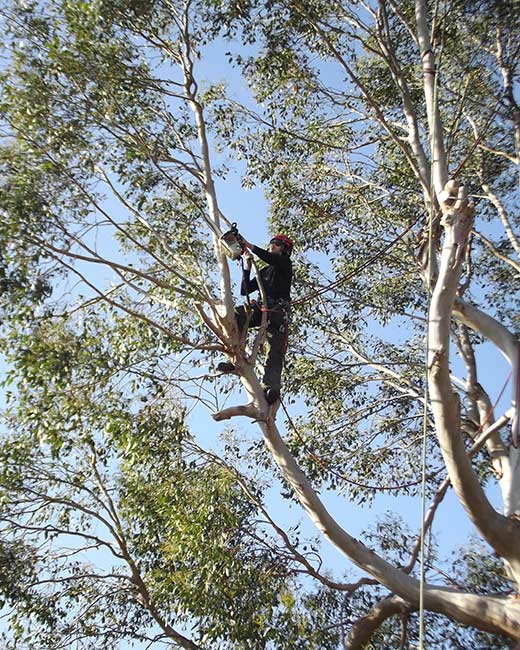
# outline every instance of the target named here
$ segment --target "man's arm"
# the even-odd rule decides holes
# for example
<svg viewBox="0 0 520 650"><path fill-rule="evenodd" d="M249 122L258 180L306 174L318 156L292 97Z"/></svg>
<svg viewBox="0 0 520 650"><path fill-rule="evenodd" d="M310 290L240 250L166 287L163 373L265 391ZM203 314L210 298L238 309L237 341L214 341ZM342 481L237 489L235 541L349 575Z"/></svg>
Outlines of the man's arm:
<svg viewBox="0 0 520 650"><path fill-rule="evenodd" d="M247 295L257 290L258 290L258 285L256 277L251 280L249 276L250 272L249 270L244 270L243 276L242 278L241 287L240 291L241 295Z"/></svg>
<svg viewBox="0 0 520 650"><path fill-rule="evenodd" d="M289 266L289 260L288 256L272 253L255 245L250 243L244 239L244 245L256 255L263 261L270 265L283 268Z"/></svg>

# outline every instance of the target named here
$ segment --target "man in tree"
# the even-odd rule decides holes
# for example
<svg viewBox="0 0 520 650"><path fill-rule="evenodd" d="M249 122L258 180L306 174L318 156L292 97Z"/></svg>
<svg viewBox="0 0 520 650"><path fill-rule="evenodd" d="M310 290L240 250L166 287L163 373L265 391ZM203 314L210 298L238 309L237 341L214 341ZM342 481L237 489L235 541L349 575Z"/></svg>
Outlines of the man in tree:
<svg viewBox="0 0 520 650"><path fill-rule="evenodd" d="M243 244L246 248L244 272L241 287L241 295L248 295L255 291L261 291L256 278L250 278L253 257L252 252L266 264L259 273L268 304L264 305L253 301L250 306L241 306L236 309L236 321L241 333L245 327L260 327L262 319L262 312L267 310L268 325L266 335L267 355L263 379L264 391L268 403L273 404L280 396L282 366L287 338L290 307L290 293L292 278L292 263L290 257L293 246L292 240L284 234L279 234L271 239L268 251L243 240ZM226 362L219 364L218 369L225 372L234 370L233 364ZM247 312L252 308L252 314Z"/></svg>

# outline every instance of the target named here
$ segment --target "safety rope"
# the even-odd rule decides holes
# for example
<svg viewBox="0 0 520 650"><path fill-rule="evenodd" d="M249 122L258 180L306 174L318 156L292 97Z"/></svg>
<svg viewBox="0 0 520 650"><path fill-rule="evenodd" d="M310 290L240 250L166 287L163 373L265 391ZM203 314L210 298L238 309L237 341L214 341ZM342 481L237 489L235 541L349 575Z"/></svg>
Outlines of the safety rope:
<svg viewBox="0 0 520 650"><path fill-rule="evenodd" d="M250 270L247 270L244 263L244 259L242 255L241 255L239 259L241 267L242 273L242 283L246 283L249 279L249 274ZM246 291L246 299L248 307L251 307L251 302L249 292Z"/></svg>
<svg viewBox="0 0 520 650"><path fill-rule="evenodd" d="M346 282L365 269L378 259L383 256L411 231L414 226L415 226L423 216L421 215L402 232L384 247L371 256L361 264L356 267L351 271L325 286L315 290L296 300L292 301L292 305L297 305L302 304L310 300L336 288Z"/></svg>
<svg viewBox="0 0 520 650"><path fill-rule="evenodd" d="M290 425L308 455L319 465L326 471L348 484L365 489L376 491L393 491L415 486L421 484L421 479L401 484L386 486L365 484L346 477L343 473L339 472L333 468L321 457L316 454L308 445L296 426L287 409L282 399L280 399L280 403ZM428 478L432 478L444 470L444 467L440 467L429 474Z"/></svg>
<svg viewBox="0 0 520 650"><path fill-rule="evenodd" d="M426 491L426 482L428 418L428 411L429 389L428 383L429 367L429 349L430 345L429 330L431 298L432 271L433 241L434 201L435 190L434 186L435 133L436 122L435 115L438 91L438 80L439 66L435 66L434 60L434 85L432 101L432 130L430 138L430 152L431 156L430 171L430 199L428 239L427 286L428 298L427 305L424 370L425 376L424 387L421 456L421 510L419 587L419 650L423 650L424 644L424 597L425 575L425 545Z"/></svg>

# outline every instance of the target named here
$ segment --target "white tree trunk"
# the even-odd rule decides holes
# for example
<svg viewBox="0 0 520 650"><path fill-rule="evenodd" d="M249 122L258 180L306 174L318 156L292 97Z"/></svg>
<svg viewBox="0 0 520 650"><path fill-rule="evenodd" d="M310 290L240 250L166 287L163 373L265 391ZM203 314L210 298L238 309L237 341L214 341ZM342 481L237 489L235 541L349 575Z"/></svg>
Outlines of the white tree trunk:
<svg viewBox="0 0 520 650"><path fill-rule="evenodd" d="M520 448L511 445L509 452L509 462L505 465L503 473L499 483L502 492L504 507L504 515L508 517L515 516L520 519Z"/></svg>
<svg viewBox="0 0 520 650"><path fill-rule="evenodd" d="M520 523L505 517L496 512L488 500L466 454L460 428L460 409L457 395L452 391L449 367L449 349L451 317L459 282L464 255L465 240L472 226L472 209L468 202L463 189L451 181L439 198L444 214L443 222L445 234L438 279L433 293L430 307L428 360L430 397L440 446L449 476L454 489L467 513L484 538L509 565L517 583L520 581L520 548L518 542Z"/></svg>

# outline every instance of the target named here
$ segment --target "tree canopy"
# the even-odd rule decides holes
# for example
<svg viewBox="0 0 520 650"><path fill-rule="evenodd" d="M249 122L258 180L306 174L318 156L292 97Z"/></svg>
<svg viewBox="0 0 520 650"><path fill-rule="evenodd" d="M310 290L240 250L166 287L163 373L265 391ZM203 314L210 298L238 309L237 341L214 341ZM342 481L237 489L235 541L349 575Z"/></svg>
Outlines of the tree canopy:
<svg viewBox="0 0 520 650"><path fill-rule="evenodd" d="M520 379L518 333L520 108L516 98L520 71L520 14L517 0L394 1L252 0L5 0L2 7L0 250L0 318L4 398L0 436L0 587L2 640L6 648L161 648L213 649L514 648L520 641ZM218 239L236 221L246 237L263 227L258 218L223 209L252 187L262 189L269 206L268 231L288 233L295 242L292 316L281 404L267 405L258 376L263 355L251 338L244 343L235 323L236 275ZM446 557L433 523L447 490L455 493L477 533L455 557ZM368 525L361 539L328 508L326 494L354 505L362 517L381 493L394 497L394 512ZM494 414L498 387L485 347L490 344L511 365L507 410ZM400 515L401 499L411 496L426 502L422 531L410 530ZM282 504L295 508L316 527L310 539L297 523L275 516ZM332 542L352 568L346 575L326 565L323 541ZM235 363L236 374L223 378L214 368L223 357ZM208 433L205 414L216 422Z"/></svg>

